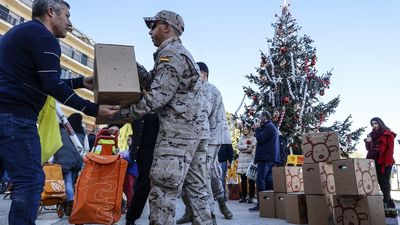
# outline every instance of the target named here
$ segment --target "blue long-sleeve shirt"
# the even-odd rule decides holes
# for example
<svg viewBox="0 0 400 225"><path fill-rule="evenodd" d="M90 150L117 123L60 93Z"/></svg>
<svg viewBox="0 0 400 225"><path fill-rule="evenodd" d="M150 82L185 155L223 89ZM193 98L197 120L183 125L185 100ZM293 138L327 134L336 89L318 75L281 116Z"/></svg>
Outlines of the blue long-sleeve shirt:
<svg viewBox="0 0 400 225"><path fill-rule="evenodd" d="M60 80L61 69L60 65L61 49L58 41L52 33L38 20L33 20L16 26L9 30L2 38L0 45L0 113L10 113L16 116L30 119L37 120L38 114L42 108L48 95L52 96L60 102L84 113L90 116L97 116L99 106L78 96L72 89L84 87L83 78L64 80Z"/></svg>
<svg viewBox="0 0 400 225"><path fill-rule="evenodd" d="M280 158L279 147L280 146L279 137L278 131L274 124L270 121L268 121L264 123L258 128L256 128L255 132L255 136L257 140L257 143L255 157L254 161L257 162L264 161L269 162L273 162L277 163L280 162Z"/></svg>

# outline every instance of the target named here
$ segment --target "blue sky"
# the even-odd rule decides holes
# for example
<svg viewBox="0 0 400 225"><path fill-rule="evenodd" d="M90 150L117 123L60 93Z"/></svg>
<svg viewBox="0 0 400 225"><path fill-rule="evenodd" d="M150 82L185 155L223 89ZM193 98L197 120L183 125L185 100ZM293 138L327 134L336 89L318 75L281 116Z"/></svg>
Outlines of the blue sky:
<svg viewBox="0 0 400 225"><path fill-rule="evenodd" d="M71 8L71 18L73 25L93 39L96 43L108 43L134 45L137 61L144 65L147 69L151 69L153 65L152 53L156 50L151 41L148 30L143 21L143 17L153 16L162 9L172 10L181 15L185 22L185 31L181 38L184 44L191 52L196 60L206 62L210 70L210 81L219 88L223 96L226 108L230 113L236 110L243 96L242 86L250 85L244 74L255 73L255 67L259 65L260 59L259 49L265 51L267 46L266 37L273 37L273 30L270 25L276 21L275 14L280 14L283 0L219 1L205 0L201 1L157 0L138 1L126 0L70 0ZM322 100L326 102L339 94L341 101L336 113L330 117L328 125L334 120L343 120L351 113L353 117L353 128L367 126L367 132L371 129L369 123L370 118L378 116L396 133L400 133L400 104L398 87L400 83L400 0L379 0L306 0L289 0L290 5L289 10L302 28L300 34L307 34L315 41L313 45L317 48L317 68L321 73L333 68L331 86ZM364 147L360 145L360 150L364 151ZM400 146L396 144L397 152Z"/></svg>

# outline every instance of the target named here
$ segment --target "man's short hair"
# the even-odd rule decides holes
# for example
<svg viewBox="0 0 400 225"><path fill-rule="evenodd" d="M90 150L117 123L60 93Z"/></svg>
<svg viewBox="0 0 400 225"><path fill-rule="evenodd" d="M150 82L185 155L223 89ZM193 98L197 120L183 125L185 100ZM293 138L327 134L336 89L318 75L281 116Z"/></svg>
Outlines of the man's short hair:
<svg viewBox="0 0 400 225"><path fill-rule="evenodd" d="M200 71L205 72L208 74L209 74L209 71L207 65L203 62L197 62L197 64L199 67Z"/></svg>
<svg viewBox="0 0 400 225"><path fill-rule="evenodd" d="M271 118L271 114L267 111L262 111L260 115L260 117L266 117L266 120L270 120Z"/></svg>
<svg viewBox="0 0 400 225"><path fill-rule="evenodd" d="M66 1L62 0L34 0L32 7L32 19L38 18L42 18L44 17L46 13L48 8L53 8L58 16L63 6L70 8L70 6Z"/></svg>

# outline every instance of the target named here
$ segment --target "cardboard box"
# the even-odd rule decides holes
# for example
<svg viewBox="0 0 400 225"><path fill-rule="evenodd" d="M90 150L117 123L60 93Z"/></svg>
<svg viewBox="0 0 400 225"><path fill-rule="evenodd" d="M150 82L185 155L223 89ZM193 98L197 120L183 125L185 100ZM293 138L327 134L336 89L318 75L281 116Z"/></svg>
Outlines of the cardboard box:
<svg viewBox="0 0 400 225"><path fill-rule="evenodd" d="M273 218L275 218L275 201L274 192L272 191L263 191L259 193L259 201L260 213L260 217Z"/></svg>
<svg viewBox="0 0 400 225"><path fill-rule="evenodd" d="M333 161L333 171L335 179L336 195L379 195L379 185L377 179L375 164L373 160L367 159L342 159L344 160Z"/></svg>
<svg viewBox="0 0 400 225"><path fill-rule="evenodd" d="M123 107L126 107L133 103L136 103L140 98L141 94L134 50L134 46L129 46L106 44L95 44L94 81L94 101L98 104L119 105ZM105 119L96 120L96 123L110 123ZM117 121L111 121L114 123Z"/></svg>
<svg viewBox="0 0 400 225"><path fill-rule="evenodd" d="M275 212L276 218L286 219L285 202L286 197L286 193L274 193L275 201Z"/></svg>
<svg viewBox="0 0 400 225"><path fill-rule="evenodd" d="M381 225L385 224L385 216L382 196L360 196L338 196L333 196L334 204L334 216L336 224L346 224L369 225Z"/></svg>
<svg viewBox="0 0 400 225"><path fill-rule="evenodd" d="M310 163L329 162L340 159L340 148L339 137L338 132L322 132L318 133L308 133L302 135L302 146L304 158L304 163Z"/></svg>
<svg viewBox="0 0 400 225"><path fill-rule="evenodd" d="M335 194L335 185L334 180L333 169L332 164L328 163L314 163L312 164L304 164L303 167L304 189L305 194L320 195L331 194Z"/></svg>
<svg viewBox="0 0 400 225"><path fill-rule="evenodd" d="M334 219L333 214L334 210L333 205L333 196L331 195L306 195L307 208L308 222L309 225L332 225Z"/></svg>
<svg viewBox="0 0 400 225"><path fill-rule="evenodd" d="M307 211L306 196L302 193L291 193L286 195L285 203L285 207L286 219L288 223L299 224L307 224L308 220L307 219Z"/></svg>
<svg viewBox="0 0 400 225"><path fill-rule="evenodd" d="M273 186L274 192L285 193L299 192L303 192L304 190L302 167L296 167L289 166L285 167L273 167L272 174L273 172Z"/></svg>

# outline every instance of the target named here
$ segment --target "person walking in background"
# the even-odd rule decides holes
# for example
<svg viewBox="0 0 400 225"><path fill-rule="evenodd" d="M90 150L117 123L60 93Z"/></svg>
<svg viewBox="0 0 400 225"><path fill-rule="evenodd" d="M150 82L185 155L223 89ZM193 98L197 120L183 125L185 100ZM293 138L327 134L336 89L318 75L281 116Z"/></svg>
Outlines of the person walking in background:
<svg viewBox="0 0 400 225"><path fill-rule="evenodd" d="M231 219L233 215L226 205L225 198L225 194L222 182L222 170L218 161L218 154L221 144L231 144L231 139L224 106L221 93L215 86L208 82L209 71L207 65L202 62L198 62L197 64L200 70L202 79L205 81L206 87L206 106L210 130L207 152L207 179L209 203L212 214L213 220L215 220L215 216L213 212L214 199L216 199L218 203L220 211L226 219ZM180 194L185 205L185 213L181 218L177 220L177 224L181 224L192 221L192 213L189 203L189 197L185 187ZM184 187L186 186L185 182Z"/></svg>
<svg viewBox="0 0 400 225"><path fill-rule="evenodd" d="M230 168L233 161L233 149L232 144L222 144L219 150L218 155L218 160L221 166L222 172L222 183L224 190L224 194L225 202L227 199L226 194L227 196L226 185L226 177L228 168Z"/></svg>
<svg viewBox="0 0 400 225"><path fill-rule="evenodd" d="M43 107L49 94L61 103L83 112L89 116L111 117L119 113L120 106L98 105L78 96L72 89L85 88L93 90L93 77L83 77L74 79L60 80L61 69L60 65L61 51L59 42L57 38L65 38L68 30L72 30L68 3L61 0L34 0L32 6L32 20L15 26L8 31L2 38L0 44L0 160L5 168L13 184L12 201L8 219L10 225L34 225L36 219L45 179L41 164L41 146L38 134L37 121L39 113Z"/></svg>
<svg viewBox="0 0 400 225"><path fill-rule="evenodd" d="M243 128L243 134L240 138L238 144L238 148L239 152L237 173L240 174L241 180L241 198L239 203L243 203L247 201L249 204L253 202L255 191L255 180L247 179L246 173L248 168L250 164L254 162L255 151L256 147L257 141L254 135L252 125L246 124ZM247 183L249 183L249 195L247 200Z"/></svg>
<svg viewBox="0 0 400 225"><path fill-rule="evenodd" d="M126 209L123 209L123 212L126 212L128 207L130 207L132 198L134 194L133 190L136 177L138 176L138 170L136 161L130 159L130 149L120 152L121 157L126 160L127 160L128 164L128 166L125 177L123 187L123 191L127 198L127 200ZM132 142L132 135L129 135L127 140L128 146L128 147L131 146Z"/></svg>
<svg viewBox="0 0 400 225"><path fill-rule="evenodd" d="M133 130L132 141L132 145L130 145L130 159L137 162L138 170L138 176L136 179L134 186L134 193L130 205L128 205L128 210L126 214L126 225L130 225L135 224L135 221L140 218L147 201L151 187L150 184L150 179L149 175L152 164L154 150L159 129L159 122L157 114L153 113L148 113L141 118L135 120L132 124Z"/></svg>
<svg viewBox="0 0 400 225"><path fill-rule="evenodd" d="M257 141L255 157L254 161L257 163L257 177L256 181L258 193L268 190L273 190L272 169L276 164L280 162L280 152L279 132L276 127L271 120L271 116L269 112L265 111L262 111L260 117L260 122L255 124L255 136ZM255 211L259 210L259 200L255 207L248 209L251 211ZM257 198L259 196L257 193Z"/></svg>
<svg viewBox="0 0 400 225"><path fill-rule="evenodd" d="M375 162L378 181L383 194L383 199L385 208L395 208L395 205L391 197L390 193L391 189L390 178L393 165L395 162L393 157L394 151L394 141L396 134L388 128L380 117L375 117L370 120L371 127L372 125L372 130L364 140L367 151L368 151L366 159L373 159Z"/></svg>
<svg viewBox="0 0 400 225"><path fill-rule="evenodd" d="M79 153L74 144L73 144L67 131L60 123L60 131L63 145L55 154L53 159L53 163L60 164L62 168L63 176L65 184L66 198L66 209L65 213L68 217L71 213L74 199L74 190L75 184L78 174L82 167L82 159ZM68 121L73 129L81 144L83 145L85 136L85 132L82 123L82 115L78 113L73 113L68 117Z"/></svg>

